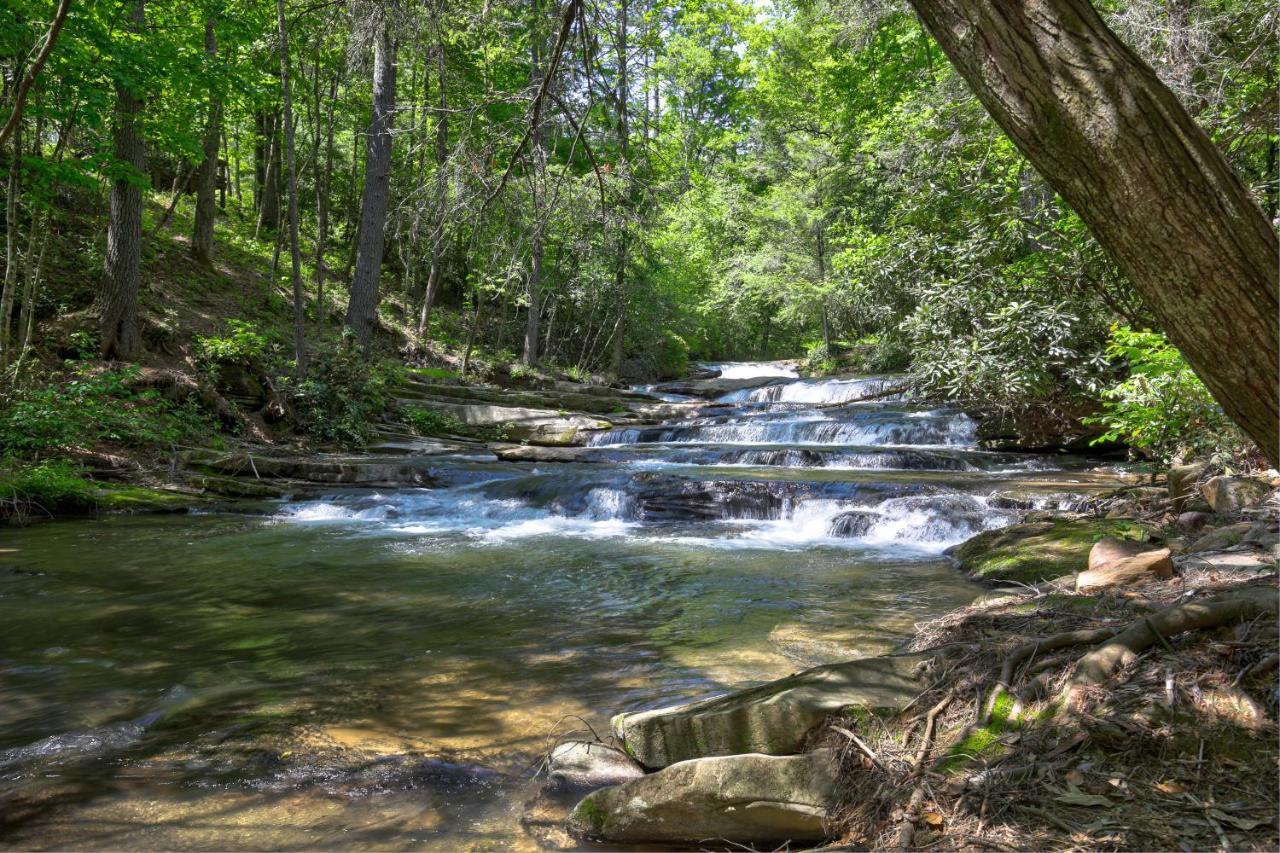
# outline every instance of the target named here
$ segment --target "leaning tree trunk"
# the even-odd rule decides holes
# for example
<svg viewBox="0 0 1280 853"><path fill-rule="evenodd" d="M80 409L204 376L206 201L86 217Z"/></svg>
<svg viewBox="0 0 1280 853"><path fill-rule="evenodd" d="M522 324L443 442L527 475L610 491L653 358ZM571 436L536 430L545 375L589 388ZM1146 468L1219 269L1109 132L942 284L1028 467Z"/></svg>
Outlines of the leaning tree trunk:
<svg viewBox="0 0 1280 853"><path fill-rule="evenodd" d="M367 137L365 176L359 227L359 240L354 274L345 322L352 331L359 346L367 352L370 346L379 296L379 281L383 256L386 213L388 203L392 147L392 129L396 96L395 67L395 47L387 22L383 21L376 39L373 76L372 116Z"/></svg>
<svg viewBox="0 0 1280 853"><path fill-rule="evenodd" d="M196 201L194 225L191 246L192 257L201 264L209 265L213 262L217 180L219 166L218 155L222 133L221 128L222 103L220 95L215 92L210 94L207 119L203 142L203 159L196 174ZM211 63L216 57L215 21L211 18L205 23L205 52Z"/></svg>
<svg viewBox="0 0 1280 853"><path fill-rule="evenodd" d="M1108 29L1088 0L911 0L920 17L987 109L1023 153L1076 212L1137 287L1159 323L1226 411L1257 443L1273 464L1280 461L1277 377L1280 354L1280 288L1277 235L1216 146L1151 69Z"/></svg>
<svg viewBox="0 0 1280 853"><path fill-rule="evenodd" d="M141 117L143 102L124 80L116 83L117 98L113 130L115 159L126 166L130 174L117 176L112 182L109 204L109 217L103 279L98 308L100 323L102 357L133 361L141 354L142 344L137 302L140 285L140 263L142 236L142 193L140 182L145 176L145 149L141 131ZM128 28L136 33L142 32L145 21L145 0L134 0L128 16Z"/></svg>

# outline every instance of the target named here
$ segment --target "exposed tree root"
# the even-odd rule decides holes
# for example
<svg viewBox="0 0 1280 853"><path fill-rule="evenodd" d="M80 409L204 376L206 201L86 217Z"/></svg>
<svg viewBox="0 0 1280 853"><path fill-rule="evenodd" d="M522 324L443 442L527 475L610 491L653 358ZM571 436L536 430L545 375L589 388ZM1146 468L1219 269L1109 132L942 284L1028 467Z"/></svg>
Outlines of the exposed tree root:
<svg viewBox="0 0 1280 853"><path fill-rule="evenodd" d="M924 763L932 745L937 717L952 703L956 692L952 690L930 709L925 718L925 724L909 778L917 779L905 809L899 826L896 844L897 849L906 850L912 847L919 810L924 801L925 785L923 774Z"/></svg>
<svg viewBox="0 0 1280 853"><path fill-rule="evenodd" d="M1208 601L1187 603L1174 606L1134 621L1107 642L1086 654L1077 664L1074 686L1102 685L1119 669L1133 662L1138 654L1158 642L1166 642L1167 637L1186 631L1216 627L1268 615L1275 617L1280 609L1275 588L1269 587L1244 590L1230 596Z"/></svg>

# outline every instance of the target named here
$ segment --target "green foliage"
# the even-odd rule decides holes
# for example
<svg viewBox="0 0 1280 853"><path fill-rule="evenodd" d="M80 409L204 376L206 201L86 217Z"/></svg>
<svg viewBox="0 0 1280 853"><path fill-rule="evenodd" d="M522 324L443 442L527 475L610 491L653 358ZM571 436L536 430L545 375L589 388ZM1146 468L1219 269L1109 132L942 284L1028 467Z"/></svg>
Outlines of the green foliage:
<svg viewBox="0 0 1280 853"><path fill-rule="evenodd" d="M446 435L465 435L468 430L467 425L455 416L422 407L407 407L400 413L404 421L418 434L431 436Z"/></svg>
<svg viewBox="0 0 1280 853"><path fill-rule="evenodd" d="M229 318L226 322L227 333L222 336L197 336L193 339L192 350L198 366L204 370L215 371L222 365L231 364L247 365L265 358L276 341L274 335L260 331L257 325L252 322Z"/></svg>
<svg viewBox="0 0 1280 853"><path fill-rule="evenodd" d="M11 515L20 517L34 509L49 512L56 510L73 511L92 508L96 502L94 485L83 476L78 467L65 460L47 460L32 464L10 462L0 472L0 516Z"/></svg>
<svg viewBox="0 0 1280 853"><path fill-rule="evenodd" d="M1124 380L1103 392L1104 412L1089 421L1104 426L1108 431L1096 441L1120 441L1161 463L1198 457L1242 454L1249 445L1186 362L1180 352L1160 333L1114 326L1106 354L1127 366L1128 375Z"/></svg>
<svg viewBox="0 0 1280 853"><path fill-rule="evenodd" d="M367 444L374 419L382 414L392 402L392 390L400 381L400 366L391 362L368 360L345 338L336 345L325 347L312 357L305 377L300 383L287 378L283 380L295 408L299 431L313 440L345 446L362 447Z"/></svg>
<svg viewBox="0 0 1280 853"><path fill-rule="evenodd" d="M215 431L208 416L193 399L176 404L153 390L136 390L140 370L134 366L117 370L98 370L84 364L73 366L69 375L12 390L0 402L0 458L37 459L48 454L74 449L90 449L102 443L140 449L163 448L182 443L202 443Z"/></svg>

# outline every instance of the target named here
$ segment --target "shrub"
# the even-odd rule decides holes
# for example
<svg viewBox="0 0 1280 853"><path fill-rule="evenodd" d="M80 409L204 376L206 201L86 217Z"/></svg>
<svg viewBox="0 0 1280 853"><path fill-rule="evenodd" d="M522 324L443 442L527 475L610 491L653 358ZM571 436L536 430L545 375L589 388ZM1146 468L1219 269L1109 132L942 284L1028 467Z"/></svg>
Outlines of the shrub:
<svg viewBox="0 0 1280 853"><path fill-rule="evenodd" d="M1127 365L1128 377L1103 393L1104 413L1085 421L1104 426L1108 431L1094 442L1120 441L1161 463L1201 456L1243 456L1250 452L1250 444L1225 414L1179 352L1161 333L1114 325L1107 348L1107 356Z"/></svg>
<svg viewBox="0 0 1280 853"><path fill-rule="evenodd" d="M178 443L199 442L214 431L210 419L194 400L174 404L155 390L134 390L140 369L133 367L95 372L87 365L75 365L67 377L50 377L48 383L13 389L0 402L0 458L37 459L49 452L77 448L88 449L104 441L133 448L164 447Z"/></svg>
<svg viewBox="0 0 1280 853"><path fill-rule="evenodd" d="M196 336L193 340L193 353L197 366L204 372L216 379L220 368L225 365L238 364L246 367L263 361L274 348L277 342L273 334L261 332L252 322L233 319L227 319L227 334L222 336Z"/></svg>
<svg viewBox="0 0 1280 853"><path fill-rule="evenodd" d="M400 367L387 362L372 362L365 359L357 349L346 340L336 346L323 349L312 357L306 377L300 382L284 379L295 406L299 431L315 439L347 446L362 447L367 444L373 419L382 413L391 402L391 389L397 383Z"/></svg>
<svg viewBox="0 0 1280 853"><path fill-rule="evenodd" d="M657 343L655 351L655 369L659 379L674 379L682 377L687 373L689 357L689 347L683 338L671 331L665 330Z"/></svg>
<svg viewBox="0 0 1280 853"><path fill-rule="evenodd" d="M420 407L409 407L402 412L403 419L415 432L421 435L430 435L465 434L467 430L467 425L455 416Z"/></svg>
<svg viewBox="0 0 1280 853"><path fill-rule="evenodd" d="M10 517L21 520L35 511L73 510L90 509L96 504L94 488L73 464L63 459L33 464L9 463L0 473L0 517Z"/></svg>

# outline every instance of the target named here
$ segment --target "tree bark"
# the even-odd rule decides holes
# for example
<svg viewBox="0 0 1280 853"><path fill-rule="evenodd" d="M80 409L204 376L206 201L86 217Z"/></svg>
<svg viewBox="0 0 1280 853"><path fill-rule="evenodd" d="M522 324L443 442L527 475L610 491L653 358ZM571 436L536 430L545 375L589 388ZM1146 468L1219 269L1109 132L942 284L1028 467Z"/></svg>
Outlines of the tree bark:
<svg viewBox="0 0 1280 853"><path fill-rule="evenodd" d="M327 271L325 264L325 254L329 238L329 196L332 183L335 123L334 115L340 75L335 73L330 82L325 122L323 170L321 170L319 152L315 154L316 173L315 182L317 229L314 264L316 295L316 321L318 329L323 329L327 316L324 284ZM315 115L318 123L320 108L320 55L317 49L315 76ZM320 131L317 123L313 138L316 146L320 145Z"/></svg>
<svg viewBox="0 0 1280 853"><path fill-rule="evenodd" d="M278 114L273 112L266 115L264 122L267 135L264 146L263 176L258 211L259 215L255 231L255 239L265 232L271 233L278 230L280 222L280 177L281 165L280 122Z"/></svg>
<svg viewBox="0 0 1280 853"><path fill-rule="evenodd" d="M8 180L6 190L6 263L3 290L0 294L0 368L8 364L12 312L18 281L19 250L18 217L17 200L21 189L22 129L20 120L15 126L12 135L13 142Z"/></svg>
<svg viewBox="0 0 1280 853"><path fill-rule="evenodd" d="M438 40L436 48L436 56L439 96L439 110L436 118L435 141L436 172L435 177L434 217L431 248L431 263L421 311L418 322L417 333L420 340L424 340L429 331L431 312L438 294L442 272L444 234L448 185L448 101L446 81L446 56L444 46L444 36L441 24L437 19L436 25Z"/></svg>
<svg viewBox="0 0 1280 853"><path fill-rule="evenodd" d="M291 269L294 328L295 376L301 377L306 373L305 344L305 320L299 239L299 219L294 127L292 113L291 71L289 58L288 35L285 17L284 0L276 0L281 75L287 193L287 208Z"/></svg>
<svg viewBox="0 0 1280 853"><path fill-rule="evenodd" d="M544 248L543 221L550 212L543 209L547 201L544 192L546 159L546 137L540 112L533 116L532 145L531 205L533 222L530 249L530 270L526 280L527 314L521 361L528 366L536 365L539 356L542 274ZM541 81L541 88L545 90L552 82L541 78L549 74L551 69L542 69L543 53L540 0L531 0L531 29L530 40L531 82Z"/></svg>
<svg viewBox="0 0 1280 853"><path fill-rule="evenodd" d="M618 243L615 264L615 287L618 304L618 316L612 345L609 374L616 380L621 376L625 352L625 341L627 309L627 271L629 248L628 216L634 188L629 159L629 122L628 109L629 91L628 68L628 19L629 5L627 0L620 0L617 13L618 28L617 49L618 80L617 103L617 128L619 147L619 167L627 186L626 198L620 206Z"/></svg>
<svg viewBox="0 0 1280 853"><path fill-rule="evenodd" d="M192 257L199 263L210 266L213 261L214 245L213 240L217 207L216 198L218 167L218 156L222 134L221 124L222 104L221 96L215 91L210 94L207 120L203 142L203 158L196 176L196 198L195 215L191 246ZM211 63L216 58L217 48L215 28L215 21L211 18L205 23L205 54Z"/></svg>
<svg viewBox="0 0 1280 853"><path fill-rule="evenodd" d="M142 99L123 81L117 81L114 126L114 157L125 171L113 179L111 187L104 273L98 308L101 338L101 353L104 358L132 361L142 353L142 342L137 303L140 286L140 265L142 234L142 184L145 180L145 147L141 132ZM133 33L140 33L145 25L145 0L133 0L126 25Z"/></svg>
<svg viewBox="0 0 1280 853"><path fill-rule="evenodd" d="M980 0L910 0L921 18L987 109L1022 152L1082 219L1135 285L1159 323L1227 413L1255 441L1273 464L1280 462L1277 376L1280 363L1280 284L1277 235L1216 146L1149 67L1107 28L1088 0L1031 0L1021 3Z"/></svg>
<svg viewBox="0 0 1280 853"><path fill-rule="evenodd" d="M383 20L376 38L373 77L372 116L367 136L365 178L360 217L360 228L355 269L345 322L362 349L369 351L379 298L379 283L384 247L384 237L389 191L392 149L392 131L396 98L395 59L396 46L391 36L389 23Z"/></svg>

